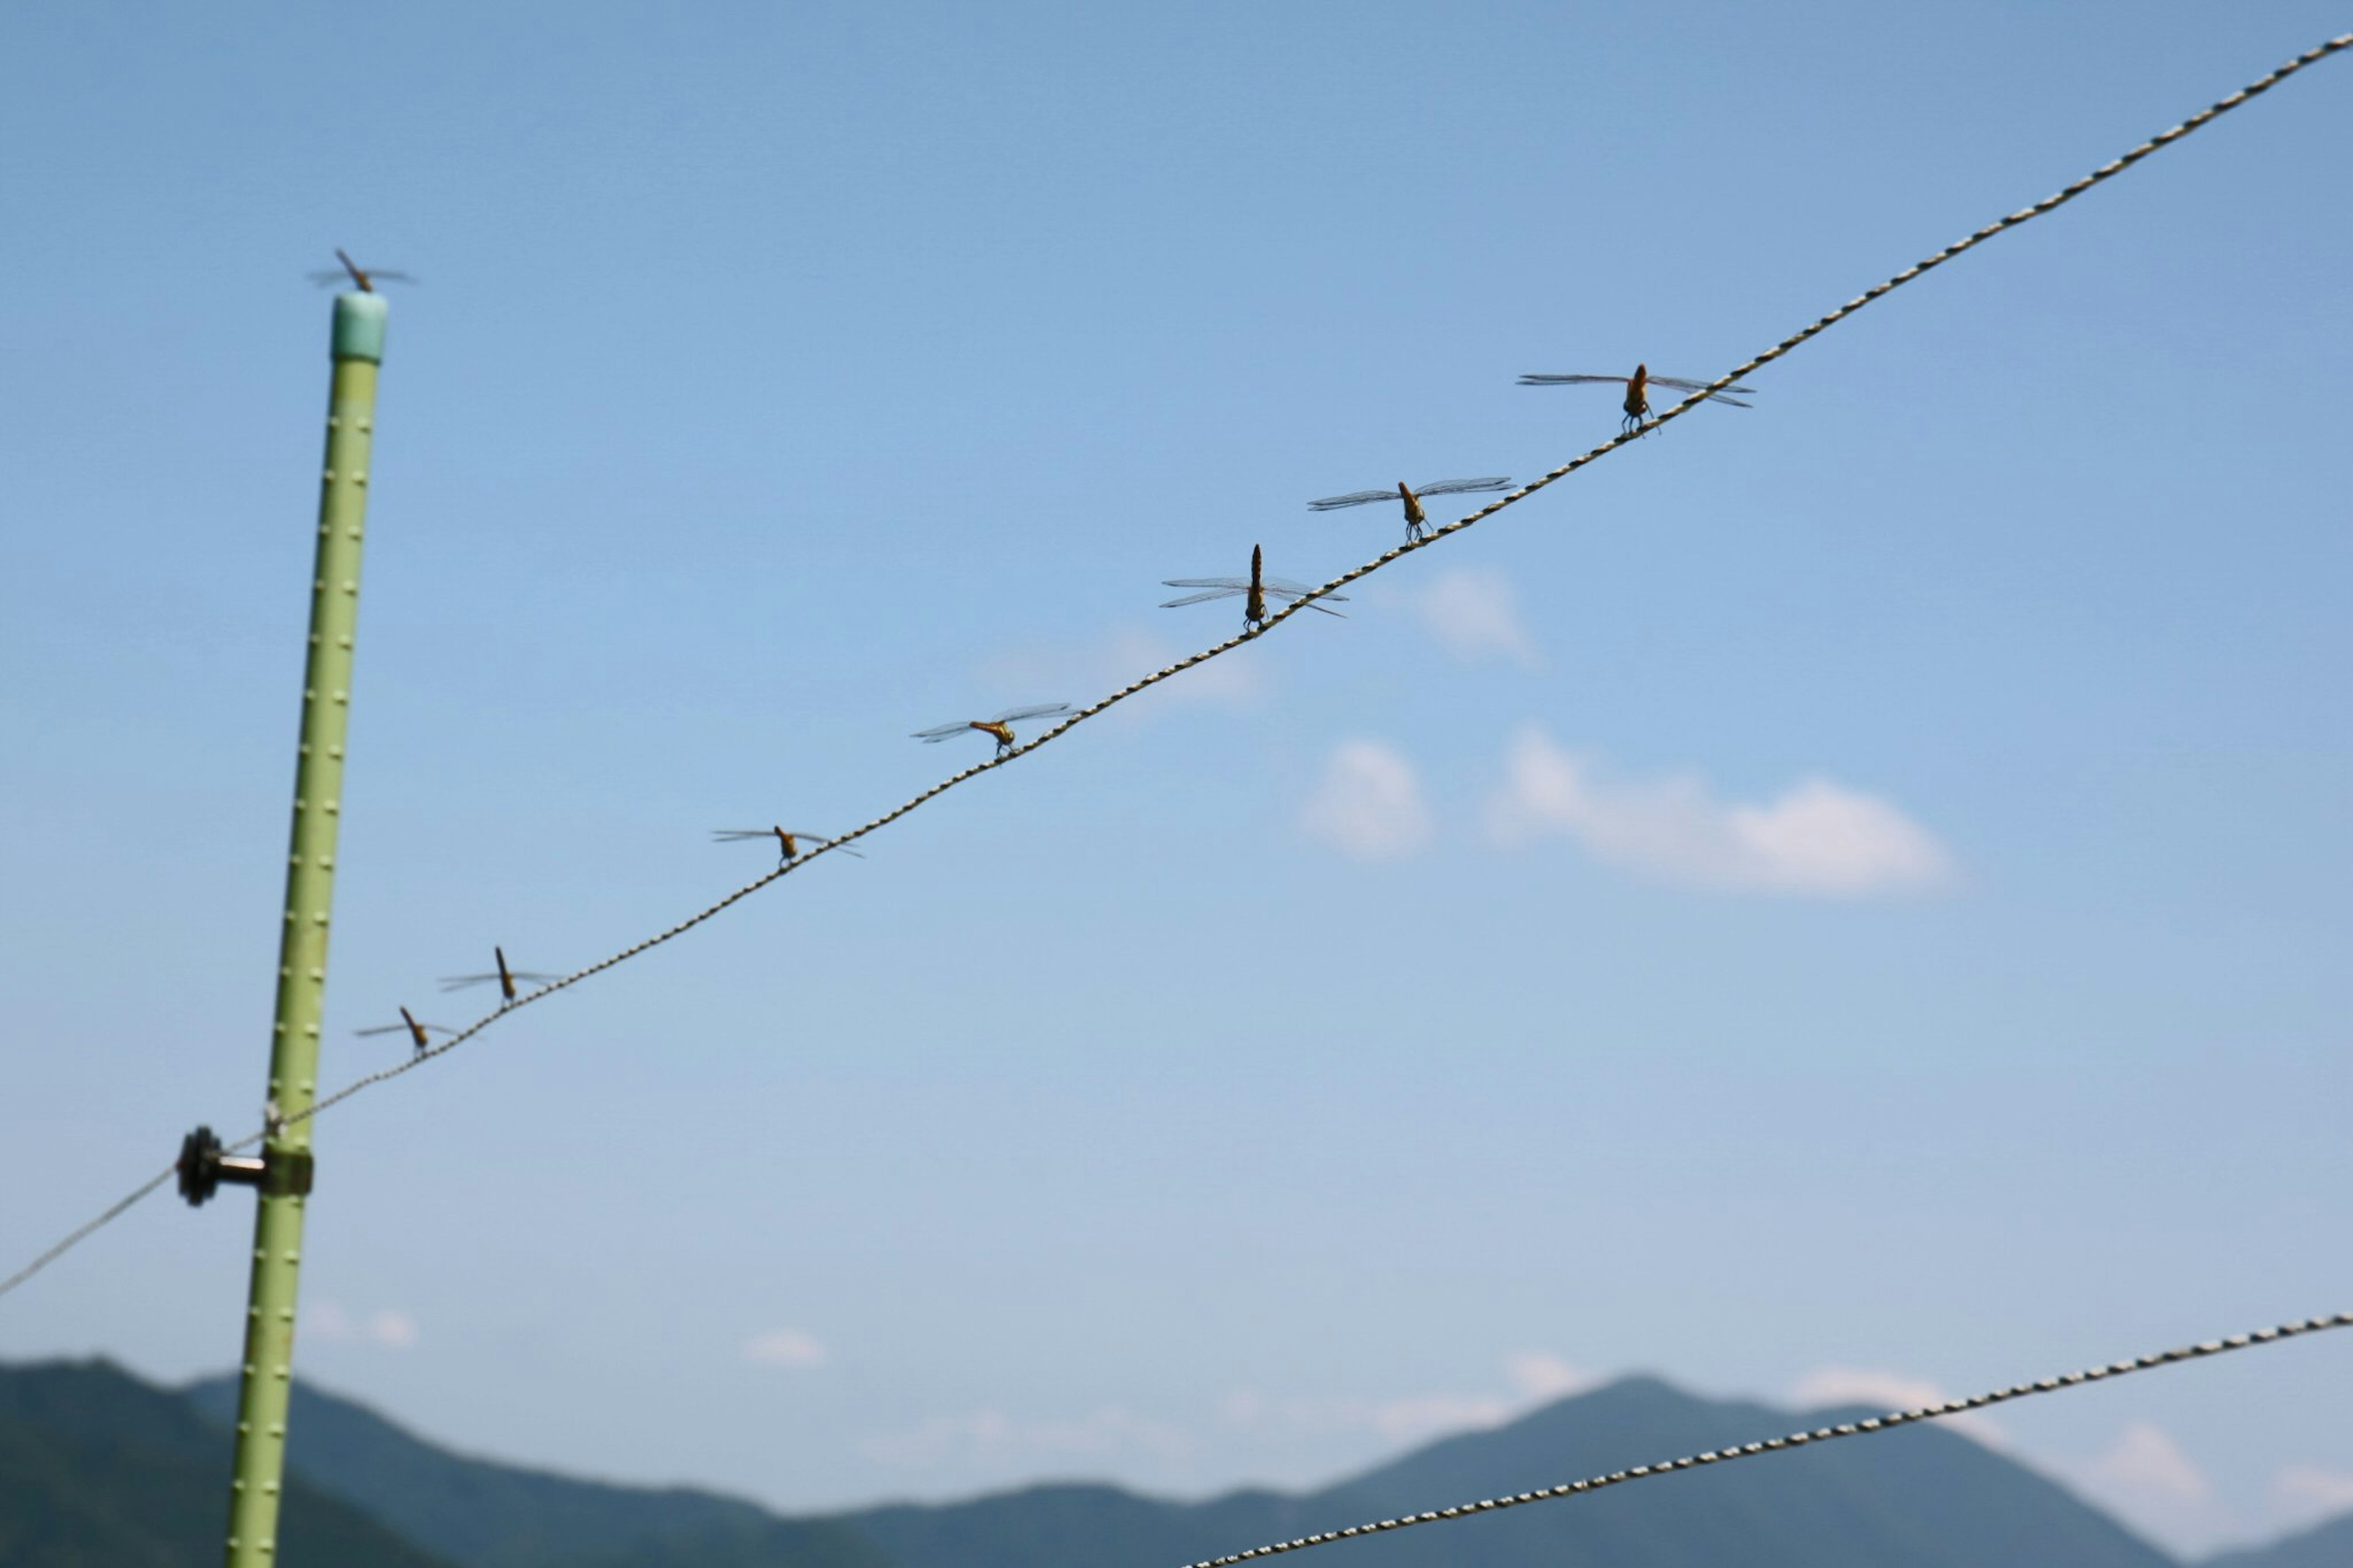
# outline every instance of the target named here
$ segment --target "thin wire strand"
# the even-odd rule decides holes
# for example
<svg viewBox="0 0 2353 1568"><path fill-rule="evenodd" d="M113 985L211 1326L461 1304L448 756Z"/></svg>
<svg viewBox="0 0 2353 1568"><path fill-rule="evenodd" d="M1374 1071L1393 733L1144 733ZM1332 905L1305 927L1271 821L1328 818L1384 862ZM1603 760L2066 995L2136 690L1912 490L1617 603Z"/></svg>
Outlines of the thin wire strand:
<svg viewBox="0 0 2353 1568"><path fill-rule="evenodd" d="M873 820L766 873L678 924L502 1005L449 1037L400 1062L358 1079L284 1119L283 1126L304 1121L356 1095L447 1054L514 1012L673 940L825 854L878 831L958 785L1028 755L1103 712L1180 673L1239 648L1344 586L1480 522L1687 412L1718 390L1780 357L1878 299L2007 229L2045 214L2242 104L2305 68L2353 45L2353 33L2329 39L2030 207L2013 213L1894 275L1657 416L1646 427L1617 436L1490 504L1342 574L1269 616L1264 624L1156 670L1096 701L1029 741L955 773ZM153 1189L151 1183L0 1286L1 1296ZM251 1147L267 1137L267 1128L227 1146L234 1151Z"/></svg>
<svg viewBox="0 0 2353 1568"><path fill-rule="evenodd" d="M0 1296L5 1295L88 1237L123 1214L177 1174L176 1163L155 1175L90 1221L76 1229L4 1281L0 1281Z"/></svg>
<svg viewBox="0 0 2353 1568"><path fill-rule="evenodd" d="M1581 1496L1629 1482L1852 1436L1888 1431L1916 1423L1978 1410L2024 1397L2081 1386L2182 1362L2202 1359L2306 1334L2353 1325L2351 1310L2157 1352L2057 1377L2049 1377L1963 1398L1887 1414L1870 1419L1792 1433L1779 1437L1681 1457L1546 1488L1324 1531L1187 1564L1187 1568L1221 1568L1356 1538L1490 1513L1531 1503Z"/></svg>

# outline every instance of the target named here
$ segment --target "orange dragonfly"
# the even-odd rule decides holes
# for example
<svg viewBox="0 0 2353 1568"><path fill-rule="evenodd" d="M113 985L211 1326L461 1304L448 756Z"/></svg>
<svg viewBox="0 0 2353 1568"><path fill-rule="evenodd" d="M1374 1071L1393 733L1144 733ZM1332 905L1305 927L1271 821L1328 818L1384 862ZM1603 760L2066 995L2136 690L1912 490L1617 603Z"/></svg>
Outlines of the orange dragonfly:
<svg viewBox="0 0 2353 1568"><path fill-rule="evenodd" d="M1403 501L1409 542L1419 539L1429 521L1419 498L1451 494L1508 490L1513 482L1505 477L1443 480L1413 489L1399 481L1394 490L1372 489L1329 497L1308 503L1311 510L1324 512L1398 498Z"/></svg>
<svg viewBox="0 0 2353 1568"><path fill-rule="evenodd" d="M1645 364L1639 364L1631 377L1595 374L1522 374L1517 384L1525 386L1610 384L1624 384L1627 389L1622 405L1624 416L1621 430L1629 433L1641 428L1650 418L1651 410L1647 393L1648 386L1655 385L1687 393L1706 392L1710 384L1650 374ZM1753 394L1754 389L1736 384L1708 394L1709 399L1740 407L1754 406L1725 393Z"/></svg>
<svg viewBox="0 0 2353 1568"><path fill-rule="evenodd" d="M554 974L511 970L501 948L494 947L496 972L441 978L440 984L445 993L494 981L499 984L505 1004L512 1004L518 999L518 982L537 985L552 983L562 977Z"/></svg>
<svg viewBox="0 0 2353 1568"><path fill-rule="evenodd" d="M433 1034L454 1035L457 1031L444 1026L419 1023L406 1007L400 1007L402 1023L356 1030L355 1036L368 1037L406 1032L411 1037L416 1052L421 1055L429 1048L428 1035Z"/></svg>
<svg viewBox="0 0 2353 1568"><path fill-rule="evenodd" d="M323 288L344 281L347 277L362 292L375 292L374 283L380 281L414 284L419 281L403 271L363 268L339 247L334 251L342 268L313 271L308 275L311 281Z"/></svg>
<svg viewBox="0 0 2353 1568"><path fill-rule="evenodd" d="M912 737L933 744L966 731L976 731L990 735L996 740L999 756L1012 749L1016 742L1011 724L1036 719L1060 717L1072 713L1072 706L1065 701L1008 709L988 720L952 722L913 733Z"/></svg>
<svg viewBox="0 0 2353 1568"><path fill-rule="evenodd" d="M1266 600L1270 595L1293 601L1304 599L1316 590L1291 580L1266 576L1262 571L1262 548L1254 544L1250 576L1164 580L1164 585L1208 590L1163 603L1162 608L1175 608L1235 595L1245 595L1245 631L1262 628L1268 617ZM1341 612L1330 609L1321 601L1311 601L1307 606L1345 619ZM1323 598L1345 601L1345 595L1323 595Z"/></svg>
<svg viewBox="0 0 2353 1568"><path fill-rule="evenodd" d="M808 833L789 831L777 826L765 829L713 830L714 842L734 842L776 839L780 847L780 868L801 856L800 844L804 841L821 847L837 846L838 840ZM839 852L856 858L864 858L861 853L844 846L839 846Z"/></svg>

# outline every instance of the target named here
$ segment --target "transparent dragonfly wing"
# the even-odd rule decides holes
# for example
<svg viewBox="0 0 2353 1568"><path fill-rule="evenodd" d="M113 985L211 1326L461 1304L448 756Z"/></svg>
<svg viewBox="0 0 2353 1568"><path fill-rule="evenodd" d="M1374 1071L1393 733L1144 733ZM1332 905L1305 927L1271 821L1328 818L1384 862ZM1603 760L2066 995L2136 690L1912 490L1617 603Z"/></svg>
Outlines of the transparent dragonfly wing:
<svg viewBox="0 0 2353 1568"><path fill-rule="evenodd" d="M498 983L501 977L495 972L471 975L442 977L439 982L442 991L454 991L479 984ZM563 976L541 972L511 971L508 976L517 986L552 984Z"/></svg>
<svg viewBox="0 0 2353 1568"><path fill-rule="evenodd" d="M713 842L761 841L773 844L778 842L777 829L713 830ZM786 830L797 845L804 844L818 847L837 847L841 853L857 858L864 858L860 852L838 844L837 840L828 837L812 833Z"/></svg>
<svg viewBox="0 0 2353 1568"><path fill-rule="evenodd" d="M1631 378L1622 375L1582 374L1523 374L1519 378L1518 385L1558 385L1608 384L1626 384Z"/></svg>
<svg viewBox="0 0 2353 1568"><path fill-rule="evenodd" d="M1514 481L1507 478L1484 478L1442 480L1416 488L1416 494L1422 497L1453 494L1499 491L1510 489Z"/></svg>
<svg viewBox="0 0 2353 1568"><path fill-rule="evenodd" d="M1290 600L1303 599L1314 591L1303 585L1285 580L1268 579L1263 582L1263 590L1269 596ZM1330 608L1322 599L1308 603L1307 607L1346 619L1343 613ZM1345 602L1346 596L1340 595L1325 595L1323 599L1336 599Z"/></svg>
<svg viewBox="0 0 2353 1568"><path fill-rule="evenodd" d="M1248 586L1246 582L1218 587L1165 602L1159 606L1166 608L1183 607L1206 602L1247 594ZM1188 584L1173 584L1169 585L1191 585Z"/></svg>
<svg viewBox="0 0 2353 1568"><path fill-rule="evenodd" d="M994 716L989 721L995 723L1010 723L1042 718L1064 716L1073 711L1069 702L1029 705L1008 710Z"/></svg>
<svg viewBox="0 0 2353 1568"><path fill-rule="evenodd" d="M307 274L309 280L321 287L356 283L356 279L346 269L339 268L314 270ZM371 283L388 282L415 285L420 280L402 270L368 268L366 274Z"/></svg>
<svg viewBox="0 0 2353 1568"><path fill-rule="evenodd" d="M1262 589L1269 594L1290 598L1301 598L1316 591L1312 586L1286 578L1266 576L1261 579ZM1346 595L1332 594L1324 596L1330 599L1345 602Z"/></svg>
<svg viewBox="0 0 2353 1568"><path fill-rule="evenodd" d="M1393 489L1371 489L1326 498L1308 503L1310 510L1327 511L1385 500L1397 500L1400 499L1397 490Z"/></svg>
<svg viewBox="0 0 2353 1568"><path fill-rule="evenodd" d="M850 847L829 837L804 832L793 832L792 837L799 846L833 849L837 852L855 858L864 858L861 852ZM807 854L807 847L804 847L799 851L803 855Z"/></svg>
<svg viewBox="0 0 2353 1568"><path fill-rule="evenodd" d="M1685 392L1699 392L1706 389L1709 384L1678 378L1652 375L1647 378L1651 384ZM1754 395L1756 390L1737 384L1718 390L1715 396L1725 392Z"/></svg>
<svg viewBox="0 0 2353 1568"><path fill-rule="evenodd" d="M973 732L970 721L956 721L912 733L912 737L932 743L935 743L962 733Z"/></svg>
<svg viewBox="0 0 2353 1568"><path fill-rule="evenodd" d="M399 1034L406 1035L411 1032L405 1023L353 1030L355 1036L367 1037ZM452 1028L423 1023L420 1027L429 1034L451 1035L457 1032Z"/></svg>

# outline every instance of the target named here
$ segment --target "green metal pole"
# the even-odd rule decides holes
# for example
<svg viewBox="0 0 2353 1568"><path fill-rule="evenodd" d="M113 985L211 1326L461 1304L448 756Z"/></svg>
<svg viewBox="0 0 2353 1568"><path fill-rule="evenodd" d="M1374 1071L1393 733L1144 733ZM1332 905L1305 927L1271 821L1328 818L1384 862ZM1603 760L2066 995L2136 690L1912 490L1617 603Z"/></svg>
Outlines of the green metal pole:
<svg viewBox="0 0 2353 1568"><path fill-rule="evenodd" d="M227 1568L261 1568L275 1562L289 1408L300 1260L311 1166L310 1120L283 1124L314 1104L377 377L387 314L382 295L353 290L334 300L332 381L269 1090L272 1107L255 1229L227 1551Z"/></svg>

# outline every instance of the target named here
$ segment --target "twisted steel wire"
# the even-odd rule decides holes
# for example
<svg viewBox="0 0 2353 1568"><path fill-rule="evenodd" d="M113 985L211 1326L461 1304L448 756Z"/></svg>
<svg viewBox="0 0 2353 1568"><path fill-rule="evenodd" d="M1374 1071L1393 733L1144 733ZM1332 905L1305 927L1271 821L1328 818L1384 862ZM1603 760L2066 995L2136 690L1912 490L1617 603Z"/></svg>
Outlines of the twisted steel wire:
<svg viewBox="0 0 2353 1568"><path fill-rule="evenodd" d="M1620 434L1478 510L1348 570L1268 616L1262 624L1138 679L1030 739L949 776L874 819L766 873L666 930L515 999L413 1057L347 1084L284 1121L303 1121L357 1094L445 1055L514 1012L673 940L823 855L874 833L975 777L1008 764L1142 691L1249 643L1336 590L1474 525L1685 413L1715 393L1780 357L1887 294L1999 234L2048 213L2324 58L2353 47L2353 33L2328 39L2045 198L1979 229L1893 276L1691 395L1640 428ZM0 1285L2 1296L162 1184L160 1177L136 1191ZM268 1136L266 1128L227 1146L232 1151L253 1147Z"/></svg>
<svg viewBox="0 0 2353 1568"><path fill-rule="evenodd" d="M1958 1399L1665 1460L1546 1488L1324 1531L1193 1563L1185 1568L1221 1568L1346 1540L1503 1510L1526 1504L1585 1495L1621 1484L1728 1461L1878 1432L2184 1362L2205 1358L2353 1324L2351 1310L2172 1349L2055 1377L2048 1377Z"/></svg>

